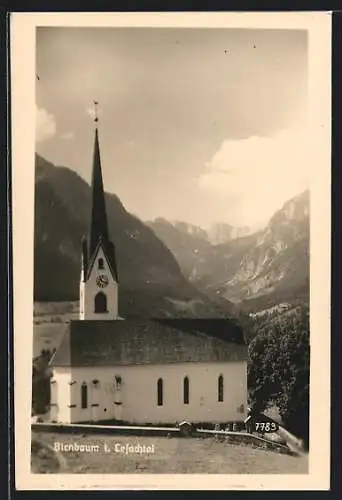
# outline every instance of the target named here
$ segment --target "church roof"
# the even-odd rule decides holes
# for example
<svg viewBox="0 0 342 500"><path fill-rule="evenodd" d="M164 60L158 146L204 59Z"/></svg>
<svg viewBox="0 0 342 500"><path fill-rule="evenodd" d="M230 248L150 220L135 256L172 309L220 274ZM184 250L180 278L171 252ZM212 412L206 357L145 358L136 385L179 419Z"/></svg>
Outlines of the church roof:
<svg viewBox="0 0 342 500"><path fill-rule="evenodd" d="M102 321L84 320L72 321L69 328L51 362L51 366L104 366L140 364L165 364L185 362L218 362L247 360L247 346L241 329L229 320L222 319L204 320L200 319L192 320L174 319L176 320L124 320Z"/></svg>

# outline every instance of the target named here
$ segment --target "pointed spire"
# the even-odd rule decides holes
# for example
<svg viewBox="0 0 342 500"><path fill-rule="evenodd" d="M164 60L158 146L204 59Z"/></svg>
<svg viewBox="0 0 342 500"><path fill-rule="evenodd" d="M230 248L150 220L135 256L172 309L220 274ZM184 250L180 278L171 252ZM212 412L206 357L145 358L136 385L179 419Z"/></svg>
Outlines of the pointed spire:
<svg viewBox="0 0 342 500"><path fill-rule="evenodd" d="M89 256L91 256L95 250L101 238L106 243L108 240L108 229L106 209L101 166L98 130L96 126L95 133L95 137L93 159L92 184L92 206L90 232L89 251ZM98 121L97 114L94 121Z"/></svg>
<svg viewBox="0 0 342 500"><path fill-rule="evenodd" d="M94 101L94 111L95 133L92 174L92 183L91 187L92 193L92 201L90 227L89 242L89 251L83 246L83 265L85 280L87 280L90 274L98 248L101 247L106 257L114 279L118 282L118 277L115 253L115 248L113 244L109 239L109 235L104 191L101 164L98 128L97 124L99 120L97 110L98 101Z"/></svg>

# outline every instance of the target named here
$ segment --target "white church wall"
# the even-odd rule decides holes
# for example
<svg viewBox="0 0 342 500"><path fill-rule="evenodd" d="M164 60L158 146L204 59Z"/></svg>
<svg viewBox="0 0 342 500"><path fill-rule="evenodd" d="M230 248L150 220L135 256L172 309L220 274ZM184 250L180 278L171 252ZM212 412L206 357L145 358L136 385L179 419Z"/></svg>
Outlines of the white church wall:
<svg viewBox="0 0 342 500"><path fill-rule="evenodd" d="M80 287L80 319L93 320L112 320L118 318L118 285L111 275L111 272L102 248L99 248L90 276L86 283L81 282ZM106 295L108 313L95 313L94 303L95 295L101 291ZM96 282L97 278L100 274L105 274L109 280L109 284L104 288L99 288ZM98 265L99 258L103 260L103 268L99 270Z"/></svg>
<svg viewBox="0 0 342 500"><path fill-rule="evenodd" d="M232 421L240 421L246 419L247 393L247 364L244 360L239 362L213 363L191 363L160 365L142 365L111 367L80 367L72 368L72 377L76 382L72 403L77 405L71 409L70 418L72 422L97 421L111 419L123 420L132 423L175 423L185 419L190 421L218 423ZM81 408L81 386L84 381L88 385L88 403L87 408ZM157 382L159 378L163 378L163 406L157 406ZM183 381L186 375L189 379L189 404L183 404ZM221 374L224 379L224 397L223 402L218 402L218 378ZM121 378L121 385L115 380L115 376ZM96 388L93 381L97 381Z"/></svg>
<svg viewBox="0 0 342 500"><path fill-rule="evenodd" d="M51 394L50 401L51 405L50 414L50 420L60 422L67 423L71 421L70 404L71 397L70 392L71 387L69 383L71 381L70 368L55 367L52 372L51 385Z"/></svg>

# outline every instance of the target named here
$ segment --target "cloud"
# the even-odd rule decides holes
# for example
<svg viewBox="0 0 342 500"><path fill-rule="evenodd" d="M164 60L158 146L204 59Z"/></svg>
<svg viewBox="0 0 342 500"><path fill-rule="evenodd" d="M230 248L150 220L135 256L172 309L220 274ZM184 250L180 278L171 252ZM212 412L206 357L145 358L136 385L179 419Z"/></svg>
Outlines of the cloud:
<svg viewBox="0 0 342 500"><path fill-rule="evenodd" d="M272 137L251 137L241 140L225 140L211 160L206 166L206 170L199 180L199 187L225 200L227 204L227 217L234 224L245 224L255 227L265 224L270 216L289 199L308 188L315 161L312 144L312 134L305 128L295 130L284 130Z"/></svg>
<svg viewBox="0 0 342 500"><path fill-rule="evenodd" d="M51 114L45 109L36 107L36 142L42 142L46 140L51 139L56 133L56 121L55 116Z"/></svg>
<svg viewBox="0 0 342 500"><path fill-rule="evenodd" d="M60 139L66 140L70 140L74 138L74 132L72 131L70 131L65 133L60 136L62 138Z"/></svg>

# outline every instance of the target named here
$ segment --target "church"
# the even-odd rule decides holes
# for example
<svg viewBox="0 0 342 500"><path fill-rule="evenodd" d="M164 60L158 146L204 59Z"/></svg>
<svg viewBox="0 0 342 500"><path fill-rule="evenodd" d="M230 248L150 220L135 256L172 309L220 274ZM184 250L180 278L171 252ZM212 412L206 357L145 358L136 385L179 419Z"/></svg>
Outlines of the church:
<svg viewBox="0 0 342 500"><path fill-rule="evenodd" d="M223 423L243 421L247 415L247 348L242 330L229 319L127 319L120 317L118 307L119 285L119 271L116 260L115 247L109 236L100 155L98 126L96 122L92 172L92 202L89 235L82 243L79 298L79 319L70 322L62 340L50 362L51 376L50 420L54 422L73 423L110 421L114 423L145 424L173 424L186 420L193 423Z"/></svg>

